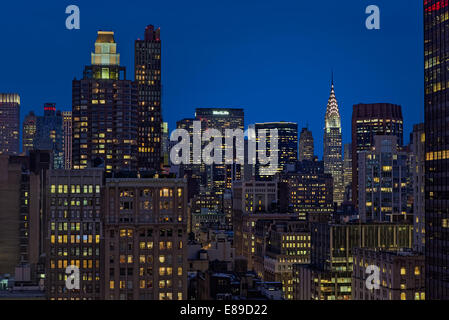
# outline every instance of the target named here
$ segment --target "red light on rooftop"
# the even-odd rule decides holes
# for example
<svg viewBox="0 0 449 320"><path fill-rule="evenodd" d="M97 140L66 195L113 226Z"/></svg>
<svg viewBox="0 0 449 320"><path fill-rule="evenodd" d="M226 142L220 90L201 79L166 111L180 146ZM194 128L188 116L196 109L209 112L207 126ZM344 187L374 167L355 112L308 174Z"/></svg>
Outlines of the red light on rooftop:
<svg viewBox="0 0 449 320"><path fill-rule="evenodd" d="M426 12L430 12L437 11L448 6L449 4L449 0L441 0L426 8L425 9ZM425 7L427 4L428 6L429 0L425 0L424 3Z"/></svg>

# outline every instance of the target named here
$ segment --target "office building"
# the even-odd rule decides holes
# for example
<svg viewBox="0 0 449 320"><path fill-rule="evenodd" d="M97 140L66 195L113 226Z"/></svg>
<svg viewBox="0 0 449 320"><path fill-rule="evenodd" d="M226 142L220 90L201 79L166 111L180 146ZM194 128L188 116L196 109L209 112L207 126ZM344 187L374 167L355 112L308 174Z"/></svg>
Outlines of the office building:
<svg viewBox="0 0 449 320"><path fill-rule="evenodd" d="M374 141L374 136L379 135L392 135L397 137L399 146L403 147L403 123L402 110L401 106L387 103L378 103L376 104L359 104L353 106L352 121L352 201L357 207L358 203L358 172L357 168L358 162L358 153L362 151L369 150L373 147Z"/></svg>
<svg viewBox="0 0 449 320"><path fill-rule="evenodd" d="M297 265L293 267L294 273L294 289L299 290L294 292L294 300L352 300L353 248L359 248L382 249L386 250L411 249L413 242L413 226L405 224L398 224L382 223L370 224L350 223L344 224L322 223L313 223L311 227L311 265Z"/></svg>
<svg viewBox="0 0 449 320"><path fill-rule="evenodd" d="M232 181L241 180L242 174L242 165L237 163L237 152L245 150L237 150L237 148L244 148L244 145L237 145L235 139L233 144L234 164L224 164L226 149L231 147L224 144L227 129L244 131L244 110L236 108L196 108L195 120L201 122L201 131L202 135L209 129L214 129L219 130L223 138L223 157L222 164L202 165L201 168L202 173L206 178L206 186L209 190L213 190L219 194L224 194L224 189L232 189ZM206 143L203 141L202 146Z"/></svg>
<svg viewBox="0 0 449 320"><path fill-rule="evenodd" d="M162 118L161 102L162 94L161 69L161 46L160 29L150 25L145 28L144 38L135 41L135 79L138 89L138 139L137 143L138 147L138 169L144 171L160 171L163 158L162 149L163 139L162 127L163 123Z"/></svg>
<svg viewBox="0 0 449 320"><path fill-rule="evenodd" d="M70 170L72 167L72 116L72 112L70 111L64 111L63 113L62 111L63 123L63 143L64 153L65 169Z"/></svg>
<svg viewBox="0 0 449 320"><path fill-rule="evenodd" d="M288 199L288 210L292 213L299 219L303 221L328 221L334 211L333 190L333 179L331 175L326 173L319 173L303 172L299 171L282 175L280 186L280 194Z"/></svg>
<svg viewBox="0 0 449 320"><path fill-rule="evenodd" d="M256 173L256 177L258 180L271 179L276 174L284 171L288 164L294 164L298 159L298 127L297 123L287 122L273 122L269 123L257 123L255 127L257 138L257 143L261 142L261 135L265 134L266 140L266 149L268 156L276 152L278 156L278 163L277 168L273 168L269 165L262 165L259 161L259 154L258 156L255 168ZM277 135L278 139L277 146L277 150L271 140L271 130L277 130Z"/></svg>
<svg viewBox="0 0 449 320"><path fill-rule="evenodd" d="M105 299L110 300L182 300L187 298L187 190L186 181L182 179L119 178L107 178L104 201L105 253Z"/></svg>
<svg viewBox="0 0 449 320"><path fill-rule="evenodd" d="M331 91L327 106L325 118L324 141L324 151L323 156L325 173L331 174L333 178L333 192L334 194L333 199L335 203L340 204L343 202L344 198L343 171L342 148L342 135L341 120L338 103L335 95L334 84L332 79Z"/></svg>
<svg viewBox="0 0 449 320"><path fill-rule="evenodd" d="M413 193L413 198L414 202L413 205L414 239L414 251L424 254L425 250L425 128L423 123L414 125L413 129L411 145L412 159L411 173L412 177Z"/></svg>
<svg viewBox="0 0 449 320"><path fill-rule="evenodd" d="M46 103L44 106L44 116L37 116L36 133L34 140L34 150L51 151L52 163L52 169L61 169L65 168L64 157L64 151L63 120L61 112L56 110L56 105L53 103Z"/></svg>
<svg viewBox="0 0 449 320"><path fill-rule="evenodd" d="M46 237L46 290L47 298L51 300L99 300L103 298L102 283L104 283L104 254L102 249L104 240L102 212L103 169L88 169L86 170L49 170L48 175L47 198L47 219L44 229ZM66 285L66 267L75 266L79 269L79 276L80 284L79 289L69 289Z"/></svg>
<svg viewBox="0 0 449 320"><path fill-rule="evenodd" d="M92 62L90 66L86 66L81 80L75 79L72 83L72 126L73 124L72 168L76 170L92 167L104 167L107 172L124 170L133 171L137 169L138 147L138 87L132 80L126 80L126 68L120 65L120 55L117 51L117 45L114 39L114 33L109 31L99 31L95 45L95 53L92 53Z"/></svg>
<svg viewBox="0 0 449 320"><path fill-rule="evenodd" d="M0 93L0 154L13 155L18 155L20 151L20 97L18 94L14 94Z"/></svg>
<svg viewBox="0 0 449 320"><path fill-rule="evenodd" d="M408 202L410 194L409 178L410 176L407 152L399 150L396 136L374 136L374 145L371 151L363 151L358 154L358 168L359 188L358 205L361 222L371 221L384 222L402 222L407 221L412 222L412 209Z"/></svg>
<svg viewBox="0 0 449 320"><path fill-rule="evenodd" d="M424 109L425 115L425 150L426 154L425 177L425 224L426 288L426 299L433 300L449 300L449 253L447 249L449 245L449 198L447 177L449 169L449 143L447 139L449 132L447 121L447 97L449 90L446 80L448 76L448 63L445 58L447 45L449 41L446 36L447 19L449 8L445 1L430 0L424 2L424 47L425 105Z"/></svg>
<svg viewBox="0 0 449 320"><path fill-rule="evenodd" d="M344 148L343 169L343 187L344 185L345 194L344 201L347 202L352 202L352 144L345 144Z"/></svg>
<svg viewBox="0 0 449 320"><path fill-rule="evenodd" d="M313 137L312 132L307 129L309 128L303 128L300 134L299 145L299 161L307 160L312 161L314 157L314 141Z"/></svg>
<svg viewBox="0 0 449 320"><path fill-rule="evenodd" d="M275 221L271 226L268 232L267 241L264 259L264 275L263 280L269 282L278 282L282 284L283 295L286 300L293 300L293 265L298 264L303 264L305 265L310 263L310 252L311 244L310 231L306 222L295 221Z"/></svg>
<svg viewBox="0 0 449 320"><path fill-rule="evenodd" d="M36 133L37 125L37 118L33 111L29 111L31 112L25 117L22 127L22 151L24 154L28 154L30 150L34 150L34 141Z"/></svg>

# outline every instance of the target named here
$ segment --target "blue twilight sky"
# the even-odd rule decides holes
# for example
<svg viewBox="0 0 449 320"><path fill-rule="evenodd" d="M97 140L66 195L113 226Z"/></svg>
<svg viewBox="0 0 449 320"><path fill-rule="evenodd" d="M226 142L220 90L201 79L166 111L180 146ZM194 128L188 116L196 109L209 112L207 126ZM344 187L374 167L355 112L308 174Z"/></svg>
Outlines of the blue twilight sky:
<svg viewBox="0 0 449 320"><path fill-rule="evenodd" d="M22 99L22 119L31 109L41 115L44 102L56 102L58 109L71 110L71 82L74 77L81 78L84 65L89 64L97 29L115 31L122 64L128 68L127 77L133 80L134 56L134 39L142 38L146 24L160 25L163 48L163 116L173 130L177 120L193 116L196 107L244 107L246 125L257 122L276 121L293 121L299 123L300 128L308 124L314 135L316 153L321 156L325 111L330 89L331 70L334 69L336 93L342 117L344 143L350 142L352 105L357 103L388 102L402 104L405 121L405 137L406 141L414 123L423 122L423 55L422 0L331 0L311 1L297 0L257 1L249 0L137 1L89 0L29 1L17 0L0 2L0 92L18 92ZM72 4L79 5L81 13L81 29L68 31L65 27L65 8ZM365 25L365 8L372 4L379 6L381 13L381 30L366 30Z"/></svg>

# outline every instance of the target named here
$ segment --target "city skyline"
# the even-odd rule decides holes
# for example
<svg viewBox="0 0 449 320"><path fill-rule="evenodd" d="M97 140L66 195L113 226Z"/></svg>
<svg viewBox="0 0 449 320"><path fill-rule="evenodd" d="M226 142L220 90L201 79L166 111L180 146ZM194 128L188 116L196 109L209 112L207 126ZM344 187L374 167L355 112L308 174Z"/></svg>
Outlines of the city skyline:
<svg viewBox="0 0 449 320"><path fill-rule="evenodd" d="M423 0L421 9L409 6L405 9L382 0L376 5L325 2L322 9L311 3L279 2L213 3L174 4L168 17L165 4L119 5L103 1L93 4L82 1L64 8L65 30L45 32L46 37L35 43L39 28L48 28L57 6L30 7L34 17L25 24L32 24L40 9L47 8L44 19L30 28L24 45L15 43L21 31L16 29L14 41L3 38L13 50L2 50L3 71L0 87L0 299L78 300L243 301L296 300L430 300L449 299L447 236L449 228L449 211L446 172L449 167L449 145L445 139L447 94L446 38L439 37L449 25L449 0ZM423 15L417 20L411 19L416 12ZM7 4L10 16L15 4ZM417 25L423 38L416 37Z"/></svg>
<svg viewBox="0 0 449 320"><path fill-rule="evenodd" d="M284 0L273 13L270 4L263 2L258 5L243 4L226 28L220 28L229 9L217 4L199 4L187 10L192 19L176 21L165 13L165 5L153 4L155 15L135 13L135 19L124 19L130 23L111 22L118 11L100 7L105 12L104 17L89 19L99 6L81 1L81 30L70 31L54 22L59 11L64 12L62 7L47 7L48 15L55 15L55 19L37 20L26 13L19 22L26 26L31 24L34 30L45 29L49 39L39 39L47 49L46 54L36 53L41 66L20 65L18 71L5 63L3 69L5 74L0 83L4 92L18 92L21 97L21 121L32 110L37 111L44 102L55 102L59 111L71 110L70 82L74 77L81 78L80 69L89 62L89 53L97 30L111 30L115 32L118 49L122 54L122 65L131 71L134 64L133 47L135 39L142 38L141 29L149 23L161 27L163 60L162 65L162 101L163 119L169 123L170 132L176 128L176 121L186 118L198 107L241 107L247 111L246 124L273 121L296 121L299 127L307 126L314 133L316 154L322 158L322 121L325 111L332 68L335 74L335 85L338 92L342 118L343 143L350 143L350 121L353 104L386 102L400 104L407 110L405 121L406 142L414 124L423 121L421 104L423 100L421 67L411 72L405 65L422 65L422 43L412 36L417 32L421 34L420 22L422 9L419 5L406 12L400 11L402 0L392 4L380 1L383 12L382 29L371 34L364 26L363 4L345 4L341 8L329 2L321 22L313 22L306 16L314 8L309 4L298 5ZM25 72L22 68L26 68L32 73L39 73L43 79L39 84L29 82L29 78L17 77ZM335 27L326 35L321 30L350 15L352 24ZM65 63L65 67L42 74L42 65L48 63ZM213 23L200 13L210 9L217 21ZM273 27L256 28L264 18L272 21ZM23 44L17 43L16 59L25 59L21 50ZM285 115L272 114L272 105L285 110ZM5 4L4 12L18 10L14 4ZM179 28L181 21L193 36L185 37L186 32ZM16 27L16 21L10 21L3 31ZM2 32L6 41L14 44L16 40ZM32 35L26 45L32 46L36 40ZM315 50L304 50L304 40ZM252 9L259 13L258 17L248 16ZM357 39L357 46L348 42L347 38ZM374 68L376 60L381 61L380 69ZM295 12L300 19L294 19L289 11ZM67 49L64 55L59 54L60 47ZM325 51L325 47L332 47L332 55ZM7 53L4 61L14 58ZM288 29L295 20L297 27ZM384 53L383 46L393 49ZM247 22L236 18L246 16ZM229 71L231 62L235 72ZM173 16L179 17L180 12L176 11ZM408 55L411 50L418 54ZM207 24L210 30L201 27ZM224 11L219 16L218 9Z"/></svg>

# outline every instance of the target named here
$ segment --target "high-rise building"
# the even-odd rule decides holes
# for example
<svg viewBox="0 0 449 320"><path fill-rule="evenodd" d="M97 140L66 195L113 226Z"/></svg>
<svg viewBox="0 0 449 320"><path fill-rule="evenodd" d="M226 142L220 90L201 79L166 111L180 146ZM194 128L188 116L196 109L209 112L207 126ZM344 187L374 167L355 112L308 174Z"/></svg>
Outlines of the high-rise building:
<svg viewBox="0 0 449 320"><path fill-rule="evenodd" d="M20 96L17 94L10 94L0 93L0 154L15 155L19 154L20 150L20 143L19 145L20 137Z"/></svg>
<svg viewBox="0 0 449 320"><path fill-rule="evenodd" d="M344 147L343 169L343 184L345 192L345 196L344 201L347 202L351 202L352 200L352 193L351 189L352 185L352 144L345 144Z"/></svg>
<svg viewBox="0 0 449 320"><path fill-rule="evenodd" d="M40 150L51 151L52 157L52 168L57 169L61 169L65 167L64 162L64 154L63 119L60 111L56 112L56 107L54 103L46 103L44 106L44 116L37 116L36 133L34 140L34 150Z"/></svg>
<svg viewBox="0 0 449 320"><path fill-rule="evenodd" d="M342 203L344 199L343 172L342 147L342 135L341 120L338 103L335 94L333 81L332 81L330 97L329 98L325 118L324 141L324 151L323 156L325 173L331 174L333 178L334 191L334 202L338 204Z"/></svg>
<svg viewBox="0 0 449 320"><path fill-rule="evenodd" d="M202 134L209 129L216 129L221 133L225 147L223 151L223 157L225 154L226 150L225 139L225 134L227 129L235 130L239 129L243 131L244 129L244 109L228 108L196 108L196 120L201 122L202 127L201 130ZM219 194L224 194L224 189L232 189L232 182L241 179L242 175L242 165L238 164L234 161L234 165L226 165L223 160L222 164L204 165L201 166L201 170L206 177L207 187L209 190L213 190ZM234 142L234 159L236 161L237 148L242 148L242 152L245 145L239 146Z"/></svg>
<svg viewBox="0 0 449 320"><path fill-rule="evenodd" d="M449 254L448 250L449 244L449 198L447 177L449 170L449 142L447 138L449 134L449 128L447 122L448 98L449 88L446 83L449 72L449 64L446 58L447 47L449 40L446 36L447 32L447 17L449 13L449 7L446 1L429 0L424 2L424 22L425 96L425 136L426 142L425 147L426 155L425 178L425 231L426 237L425 241L426 271L426 299L449 300Z"/></svg>
<svg viewBox="0 0 449 320"><path fill-rule="evenodd" d="M374 141L374 136L379 135L393 135L397 137L399 146L403 146L403 123L402 110L401 106L387 103L379 103L375 104L359 104L353 106L352 123L352 200L354 205L358 206L358 153L362 151L369 150L373 147Z"/></svg>
<svg viewBox="0 0 449 320"><path fill-rule="evenodd" d="M314 141L313 137L312 132L307 129L309 128L303 128L300 134L299 145L299 161L307 160L312 161L313 161L314 155Z"/></svg>
<svg viewBox="0 0 449 320"><path fill-rule="evenodd" d="M34 141L36 133L37 125L37 118L33 111L29 111L31 112L25 117L22 128L22 151L24 154L28 154L30 150L34 150Z"/></svg>
<svg viewBox="0 0 449 320"><path fill-rule="evenodd" d="M49 170L48 175L47 200L47 221L44 228L46 235L46 289L47 297L51 300L97 300L102 299L102 283L104 282L103 265L104 256L102 251L104 238L101 207L102 203L103 169L87 169L85 170ZM66 269L70 266L75 266L79 268L80 287L72 290L66 287Z"/></svg>
<svg viewBox="0 0 449 320"><path fill-rule="evenodd" d="M63 123L64 151L65 169L70 170L72 167L72 112L70 111L64 111L63 113L62 111Z"/></svg>
<svg viewBox="0 0 449 320"><path fill-rule="evenodd" d="M150 25L145 28L144 40L135 40L135 78L138 88L138 109L139 113L138 130L138 166L139 170L148 171L160 171L162 162L162 121L161 98L162 85L161 78L161 48L160 29Z"/></svg>
<svg viewBox="0 0 449 320"><path fill-rule="evenodd" d="M414 232L414 249L416 252L423 253L425 252L425 139L426 141L425 132L425 128L423 123L414 125L413 129L411 145L412 157L411 174L413 183L413 201L414 199L413 208Z"/></svg>
<svg viewBox="0 0 449 320"><path fill-rule="evenodd" d="M360 218L362 222L408 222L412 223L412 208L409 206L408 199L410 195L408 153L399 149L396 136L374 136L374 145L371 151L363 151L358 154L358 166L359 188L358 205Z"/></svg>
<svg viewBox="0 0 449 320"><path fill-rule="evenodd" d="M259 157L255 167L257 180L270 179L276 174L285 170L287 165L296 163L298 159L298 124L290 122L272 122L270 123L257 123L255 127L258 143L260 139L261 134L265 133L267 143L266 146L268 154L277 153L278 155L278 165L276 170L272 169L270 165L263 165L259 163ZM278 148L274 150L271 140L271 130L277 130L278 136Z"/></svg>
<svg viewBox="0 0 449 320"><path fill-rule="evenodd" d="M114 39L114 32L106 31L99 31L95 44L95 53L92 53L92 64L85 67L82 80L73 80L72 87L72 121L73 127L72 168L76 170L92 167L104 167L107 172L124 170L133 171L137 169L138 147L138 92L136 83L126 79L126 68L120 65L120 55L117 51L117 45Z"/></svg>
<svg viewBox="0 0 449 320"><path fill-rule="evenodd" d="M187 188L185 179L153 179L121 178L107 178L104 202L105 251L105 300L183 300L187 298Z"/></svg>
<svg viewBox="0 0 449 320"><path fill-rule="evenodd" d="M188 199L191 199L200 192L200 186L204 186L207 184L205 174L204 164L194 164L193 153L194 124L194 122L197 120L193 118L186 118L177 122L177 129L181 129L186 130L189 134L189 141L190 153L189 158L190 164L180 164L180 177L186 177L188 181Z"/></svg>

